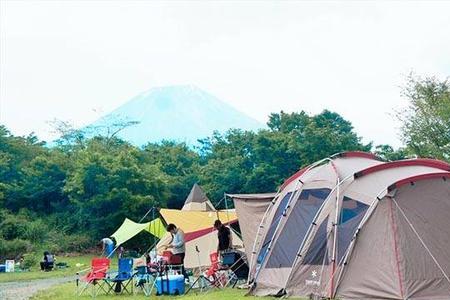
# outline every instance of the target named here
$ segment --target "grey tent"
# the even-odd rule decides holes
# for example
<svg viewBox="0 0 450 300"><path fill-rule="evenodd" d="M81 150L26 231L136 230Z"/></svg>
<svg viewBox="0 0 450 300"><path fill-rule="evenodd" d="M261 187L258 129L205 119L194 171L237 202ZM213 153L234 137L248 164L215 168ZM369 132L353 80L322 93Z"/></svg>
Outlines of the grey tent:
<svg viewBox="0 0 450 300"><path fill-rule="evenodd" d="M328 158L301 170L284 184L266 219L260 225L265 228L255 243L258 254L251 274L254 285L251 292L256 295L316 296L344 299L450 299L450 165L440 161L428 159L405 160L385 163L378 160L373 155L357 152L349 152Z"/></svg>
<svg viewBox="0 0 450 300"><path fill-rule="evenodd" d="M238 218L244 246L247 257L249 259L253 256L251 252L255 251L252 248L255 242L255 239L258 233L259 226L271 202L277 194L275 193L265 193L261 194L227 194L226 196L233 199L234 204Z"/></svg>
<svg viewBox="0 0 450 300"><path fill-rule="evenodd" d="M182 210L205 211L215 211L215 209L211 202L206 195L201 187L196 183L195 183L192 188L182 208Z"/></svg>

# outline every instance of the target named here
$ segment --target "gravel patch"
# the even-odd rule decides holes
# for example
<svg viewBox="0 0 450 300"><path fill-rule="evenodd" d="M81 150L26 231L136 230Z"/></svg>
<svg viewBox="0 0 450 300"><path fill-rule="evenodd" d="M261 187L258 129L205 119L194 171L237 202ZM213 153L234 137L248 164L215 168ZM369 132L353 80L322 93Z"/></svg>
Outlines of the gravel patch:
<svg viewBox="0 0 450 300"><path fill-rule="evenodd" d="M26 281L21 281L0 283L0 300L27 300L40 290L44 290L56 285L76 280L76 276L67 276L65 277L43 279L39 279Z"/></svg>

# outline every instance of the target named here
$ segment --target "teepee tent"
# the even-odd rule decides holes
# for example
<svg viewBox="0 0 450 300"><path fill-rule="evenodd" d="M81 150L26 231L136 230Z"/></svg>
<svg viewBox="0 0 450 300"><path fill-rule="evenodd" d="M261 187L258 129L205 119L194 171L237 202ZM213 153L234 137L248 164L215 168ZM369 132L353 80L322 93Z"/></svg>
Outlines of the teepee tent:
<svg viewBox="0 0 450 300"><path fill-rule="evenodd" d="M384 163L369 154L351 152L334 156L300 171L284 184L273 207L261 224L265 229L259 243L258 253L252 278L254 282L252 293L258 295L272 295L305 296L312 295L343 299L450 299L450 217L450 165L436 160L424 159L406 160Z"/></svg>
<svg viewBox="0 0 450 300"><path fill-rule="evenodd" d="M188 196L182 209L182 210L205 211L215 211L215 209L211 202L206 195L201 187L196 183L195 183L192 188Z"/></svg>

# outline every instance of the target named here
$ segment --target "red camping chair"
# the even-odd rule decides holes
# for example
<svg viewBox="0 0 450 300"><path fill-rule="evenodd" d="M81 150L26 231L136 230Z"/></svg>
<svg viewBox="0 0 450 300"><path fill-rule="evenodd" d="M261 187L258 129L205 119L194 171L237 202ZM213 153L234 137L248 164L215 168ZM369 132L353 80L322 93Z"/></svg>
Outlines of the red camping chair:
<svg viewBox="0 0 450 300"><path fill-rule="evenodd" d="M78 288L77 294L80 295L91 285L92 287L91 294L94 298L102 289L106 293L108 292L104 287L106 275L108 270L110 266L110 259L106 258L93 258L91 262L91 267L88 273L78 278L77 279L77 290ZM80 290L79 285L79 281L82 281L84 284Z"/></svg>
<svg viewBox="0 0 450 300"><path fill-rule="evenodd" d="M220 264L219 260L219 256L217 252L214 252L210 254L210 259L211 265L207 271L205 272L205 276L213 287L221 288L225 287L226 284L228 280L226 269L223 269Z"/></svg>
<svg viewBox="0 0 450 300"><path fill-rule="evenodd" d="M201 292L205 291L211 288L222 288L226 286L228 281L228 270L222 268L219 262L219 256L217 252L215 252L210 254L210 258L211 266L202 274L198 277L188 289L185 294L189 294L187 293L196 286L200 289L200 293Z"/></svg>

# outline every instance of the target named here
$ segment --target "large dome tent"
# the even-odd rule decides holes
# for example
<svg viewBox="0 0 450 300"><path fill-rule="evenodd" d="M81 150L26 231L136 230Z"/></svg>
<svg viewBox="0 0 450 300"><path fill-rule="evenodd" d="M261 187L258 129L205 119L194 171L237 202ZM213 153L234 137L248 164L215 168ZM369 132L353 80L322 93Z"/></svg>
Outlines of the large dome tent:
<svg viewBox="0 0 450 300"><path fill-rule="evenodd" d="M286 184L279 194L293 193L292 199L284 208L277 226L278 230L265 230L262 240L267 241L267 236L271 235L269 246L263 244L259 249L252 293L258 295L281 295L307 296L312 294L324 297L336 297L340 299L450 299L449 262L450 250L450 188L448 181L450 166L444 162L428 159L415 159L384 163L380 162L370 163L363 169L339 168L341 162L335 157L329 159L337 169L338 179L334 187L329 188L327 195L307 192L315 183L323 187L326 181L305 178L302 174L312 172L316 167L308 169ZM298 180L302 181L300 188L291 184Z"/></svg>

